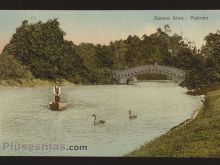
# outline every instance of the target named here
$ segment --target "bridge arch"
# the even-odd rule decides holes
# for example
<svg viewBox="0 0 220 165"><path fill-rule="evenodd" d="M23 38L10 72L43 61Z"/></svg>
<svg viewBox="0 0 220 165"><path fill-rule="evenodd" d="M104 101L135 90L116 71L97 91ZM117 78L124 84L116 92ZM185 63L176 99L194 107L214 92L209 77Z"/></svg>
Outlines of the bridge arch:
<svg viewBox="0 0 220 165"><path fill-rule="evenodd" d="M139 66L123 70L117 70L113 71L113 78L118 82L116 83L123 84L127 84L129 80L139 75L143 74L147 74L151 73L158 74L166 75L167 77L172 79L180 84L185 78L186 71L173 67L162 65L142 65L144 66Z"/></svg>

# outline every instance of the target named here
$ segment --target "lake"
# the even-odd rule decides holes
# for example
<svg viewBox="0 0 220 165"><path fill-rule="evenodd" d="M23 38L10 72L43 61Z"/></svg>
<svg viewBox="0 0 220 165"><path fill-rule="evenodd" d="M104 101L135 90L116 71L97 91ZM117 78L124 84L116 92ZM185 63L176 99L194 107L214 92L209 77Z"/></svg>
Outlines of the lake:
<svg viewBox="0 0 220 165"><path fill-rule="evenodd" d="M1 133L0 137L1 145L0 155L25 156L122 156L138 148L145 143L166 132L171 128L190 118L193 111L201 105L201 96L191 96L186 94L187 89L179 86L173 82L168 80L166 81L144 81L138 82L134 85L86 85L70 87L62 87L61 99L68 101L70 105L65 111L53 111L49 110L48 104L52 99L53 95L52 91L52 87L26 88L4 88L0 89L0 129ZM19 147L27 145L41 145L46 144L55 146L59 145L74 146L87 146L87 150L59 150L55 149L48 151L33 148L28 150L24 146L23 150ZM97 119L101 119L107 122L103 125L93 125L94 118L91 116L96 113ZM133 115L137 115L137 119L129 120L129 110L131 110Z"/></svg>

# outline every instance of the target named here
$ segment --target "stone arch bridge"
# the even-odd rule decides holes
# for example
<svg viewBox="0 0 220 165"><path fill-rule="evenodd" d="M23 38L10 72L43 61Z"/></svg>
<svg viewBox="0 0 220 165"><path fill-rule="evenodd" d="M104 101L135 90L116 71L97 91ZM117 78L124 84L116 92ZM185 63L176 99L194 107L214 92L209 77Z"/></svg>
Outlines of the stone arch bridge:
<svg viewBox="0 0 220 165"><path fill-rule="evenodd" d="M120 84L128 84L129 81L133 79L137 76L142 74L146 74L150 73L166 75L168 79L171 79L178 82L180 84L183 80L184 82L186 72L183 70L173 67L166 66L162 65L158 65L157 64L153 65L147 65L139 66L123 70L117 70L113 71L113 78Z"/></svg>

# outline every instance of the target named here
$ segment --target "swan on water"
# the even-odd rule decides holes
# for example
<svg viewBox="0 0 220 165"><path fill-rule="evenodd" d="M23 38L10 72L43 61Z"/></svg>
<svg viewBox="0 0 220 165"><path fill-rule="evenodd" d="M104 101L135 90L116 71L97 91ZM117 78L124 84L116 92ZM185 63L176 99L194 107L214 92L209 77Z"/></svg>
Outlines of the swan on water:
<svg viewBox="0 0 220 165"><path fill-rule="evenodd" d="M138 117L135 115L131 115L131 110L129 110L129 119L131 119L129 120L134 119Z"/></svg>
<svg viewBox="0 0 220 165"><path fill-rule="evenodd" d="M106 122L103 120L96 120L96 115L94 114L91 116L94 117L94 125L103 124Z"/></svg>

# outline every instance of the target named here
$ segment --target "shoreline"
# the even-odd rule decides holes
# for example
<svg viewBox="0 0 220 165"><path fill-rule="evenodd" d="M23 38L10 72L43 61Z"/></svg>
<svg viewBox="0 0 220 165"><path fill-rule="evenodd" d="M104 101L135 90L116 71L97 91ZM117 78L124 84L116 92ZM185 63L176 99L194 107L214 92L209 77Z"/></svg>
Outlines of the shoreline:
<svg viewBox="0 0 220 165"><path fill-rule="evenodd" d="M34 87L34 88L41 87L47 87L54 86L56 83L53 81L38 79L34 79L32 80L21 80L17 81L9 80L4 80L0 81L0 89L3 88L18 88L31 87L29 88ZM64 86L75 86L77 85L66 80L62 79L61 81L61 85Z"/></svg>
<svg viewBox="0 0 220 165"><path fill-rule="evenodd" d="M175 126L168 130L165 134L169 132L170 131L175 130L173 129L177 129L181 127L186 125L187 124L188 124L194 120L196 119L196 118L199 114L200 113L201 113L204 107L204 104L202 103L203 104L199 106L192 112L191 117L185 120L179 124ZM203 102L203 101L202 99L201 102ZM205 97L204 98L205 100Z"/></svg>
<svg viewBox="0 0 220 165"><path fill-rule="evenodd" d="M54 86L56 83L54 81L38 79L28 80L22 80L22 79L17 81L11 80L4 80L0 81L0 89L3 88L21 88L30 87L28 88L35 87L33 88L42 87L47 87ZM72 86L89 85L115 85L114 83L108 84L80 84L82 83L76 84L71 82L64 79L62 79L61 82L61 86ZM172 82L172 80L141 80L138 82ZM126 84L129 85L131 84Z"/></svg>
<svg viewBox="0 0 220 165"><path fill-rule="evenodd" d="M194 111L189 119L187 119L178 125L173 127L163 134L142 145L138 148L123 156L126 157L220 157L220 149L216 146L220 145L219 139L220 135L219 133L220 121L218 116L220 115L220 85L216 85L218 86L203 88L201 93L201 89L196 91L195 89L194 94L198 92L201 94L205 95L202 100L202 104L196 109Z"/></svg>
<svg viewBox="0 0 220 165"><path fill-rule="evenodd" d="M142 145L138 148L134 150L123 156L124 157L134 157L132 156L133 152L135 152L141 149L142 146L148 144L157 139L166 134L168 134L172 131L180 128L188 124L194 120L196 119L196 118L199 114L200 113L201 113L204 107L204 103L206 99L205 95L201 101L202 105L198 106L192 113L190 118L184 120L184 121L177 125L171 128L165 133L157 137L156 137L150 141L145 143L145 144ZM186 94L188 94L187 92Z"/></svg>

